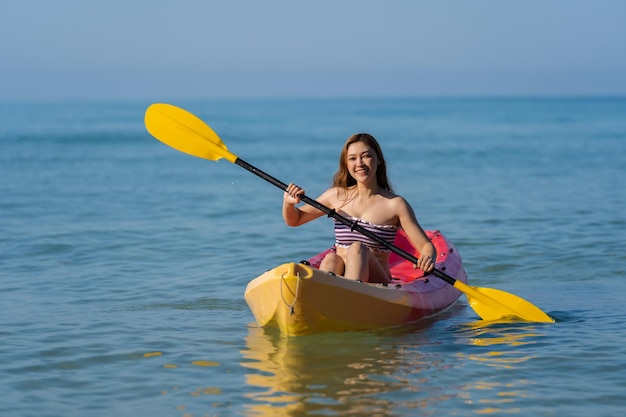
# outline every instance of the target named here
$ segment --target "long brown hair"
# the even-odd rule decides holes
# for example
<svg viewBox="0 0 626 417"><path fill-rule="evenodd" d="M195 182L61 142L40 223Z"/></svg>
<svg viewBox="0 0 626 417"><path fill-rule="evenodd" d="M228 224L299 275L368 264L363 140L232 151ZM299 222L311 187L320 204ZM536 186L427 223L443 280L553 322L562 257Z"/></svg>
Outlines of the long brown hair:
<svg viewBox="0 0 626 417"><path fill-rule="evenodd" d="M379 144L373 136L367 133L357 133L348 138L342 149L339 160L339 168L333 178L333 186L346 189L356 184L356 180L349 174L346 161L348 149L351 144L358 142L362 142L373 149L378 157L379 163L377 167L377 184L382 188L393 193L393 187L388 181L386 169L386 162L383 155L382 150Z"/></svg>

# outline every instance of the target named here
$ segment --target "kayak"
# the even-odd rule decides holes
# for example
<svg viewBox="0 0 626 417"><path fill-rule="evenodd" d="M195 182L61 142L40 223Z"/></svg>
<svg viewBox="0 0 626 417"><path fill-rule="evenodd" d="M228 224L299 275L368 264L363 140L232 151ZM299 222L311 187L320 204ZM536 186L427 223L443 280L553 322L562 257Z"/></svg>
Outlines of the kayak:
<svg viewBox="0 0 626 417"><path fill-rule="evenodd" d="M330 332L371 330L408 324L438 314L450 307L461 295L460 291L442 280L414 268L409 261L392 252L389 259L393 280L390 284L366 283L349 279L318 269L325 255L335 248L330 248L304 261L285 263L267 271L249 282L244 293L244 297L258 325L265 327L277 327L284 334L291 336ZM459 252L439 231L426 231L427 235L437 249L436 268L459 281L467 283L467 278ZM400 229L393 244L419 258L419 253L412 245L404 232Z"/></svg>

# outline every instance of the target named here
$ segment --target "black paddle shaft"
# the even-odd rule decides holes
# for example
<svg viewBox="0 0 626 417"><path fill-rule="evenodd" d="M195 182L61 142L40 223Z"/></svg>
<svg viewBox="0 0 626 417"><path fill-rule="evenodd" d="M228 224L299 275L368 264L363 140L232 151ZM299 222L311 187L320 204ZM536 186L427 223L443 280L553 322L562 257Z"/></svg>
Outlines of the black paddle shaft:
<svg viewBox="0 0 626 417"><path fill-rule="evenodd" d="M339 214L336 211L325 206L303 194L300 197L302 201L325 213L325 214L346 225L351 227L351 230L355 230L367 237L381 244L391 251L415 264L419 261L415 256L392 244L391 244L372 232L362 227L355 220L354 222ZM286 192L288 185L259 169L237 157L235 163ZM432 274L450 284L454 286L456 279L453 278L437 269L433 269Z"/></svg>

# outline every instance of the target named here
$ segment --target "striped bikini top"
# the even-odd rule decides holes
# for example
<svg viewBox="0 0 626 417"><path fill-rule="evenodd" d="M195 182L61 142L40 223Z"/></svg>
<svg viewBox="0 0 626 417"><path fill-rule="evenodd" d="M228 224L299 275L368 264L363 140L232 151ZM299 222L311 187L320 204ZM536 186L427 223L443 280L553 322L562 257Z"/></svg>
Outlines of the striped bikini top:
<svg viewBox="0 0 626 417"><path fill-rule="evenodd" d="M336 239L335 244L338 247L348 247L355 242L361 242L369 248L377 251L390 252L386 247L355 230L350 226L335 220L334 230ZM392 225L377 225L356 217L349 217L354 223L375 234L387 242L393 244L399 227Z"/></svg>

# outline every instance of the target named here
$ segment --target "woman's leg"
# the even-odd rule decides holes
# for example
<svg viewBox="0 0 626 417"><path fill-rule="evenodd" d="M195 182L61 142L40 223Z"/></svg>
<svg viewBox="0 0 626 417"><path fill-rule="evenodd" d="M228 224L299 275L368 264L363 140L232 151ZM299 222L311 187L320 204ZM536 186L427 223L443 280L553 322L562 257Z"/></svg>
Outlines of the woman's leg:
<svg viewBox="0 0 626 417"><path fill-rule="evenodd" d="M365 282L369 282L369 260L370 252L368 248L359 242L355 242L347 249L345 263L345 272L344 277L355 280L360 280Z"/></svg>
<svg viewBox="0 0 626 417"><path fill-rule="evenodd" d="M338 255L334 252L329 252L324 258L320 264L319 269L325 271L331 272L339 276L343 276L345 271L345 264L343 259Z"/></svg>
<svg viewBox="0 0 626 417"><path fill-rule="evenodd" d="M345 263L345 272L344 276L351 279L360 280L364 282L381 283L387 283L392 282L387 272L380 263L367 247L359 242L355 242L348 248Z"/></svg>
<svg viewBox="0 0 626 417"><path fill-rule="evenodd" d="M383 267L378 259L368 250L368 258L369 274L367 282L374 283L391 283L391 277L387 271Z"/></svg>

